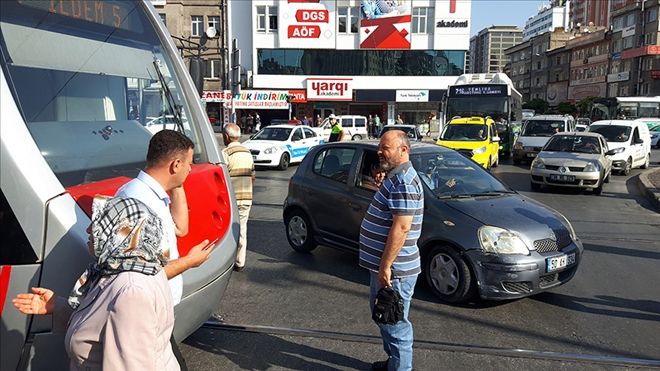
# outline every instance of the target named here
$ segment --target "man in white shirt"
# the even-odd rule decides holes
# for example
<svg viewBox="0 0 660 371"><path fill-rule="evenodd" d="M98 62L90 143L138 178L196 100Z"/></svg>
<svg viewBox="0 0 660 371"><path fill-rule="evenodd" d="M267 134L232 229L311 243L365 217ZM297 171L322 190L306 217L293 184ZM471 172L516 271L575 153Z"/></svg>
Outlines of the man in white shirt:
<svg viewBox="0 0 660 371"><path fill-rule="evenodd" d="M130 197L140 200L154 211L162 219L164 235L161 244L162 249L169 255L169 262L164 268L172 292L173 304L176 305L181 301L183 286L181 274L188 269L199 266L206 261L213 250L214 246L206 248L210 241L206 240L193 247L185 257L179 257L176 236L183 237L188 233L188 212L186 196L183 188L183 184L191 170L194 144L189 138L178 132L171 130L162 130L151 138L146 158L147 162L145 170L140 172L137 177L124 185L117 191L116 196ZM182 367L185 368L185 363L179 356L176 344L172 342L175 353Z"/></svg>

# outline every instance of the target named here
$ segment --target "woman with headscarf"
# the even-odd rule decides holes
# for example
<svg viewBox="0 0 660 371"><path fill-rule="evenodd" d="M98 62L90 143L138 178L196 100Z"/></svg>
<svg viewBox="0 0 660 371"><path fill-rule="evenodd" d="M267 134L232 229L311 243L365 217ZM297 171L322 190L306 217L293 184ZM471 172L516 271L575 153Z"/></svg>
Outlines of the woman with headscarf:
<svg viewBox="0 0 660 371"><path fill-rule="evenodd" d="M68 299L56 296L53 291L45 288L32 288L32 293L18 294L12 303L24 314L54 314L54 326L66 326L65 349L70 357L70 370L180 370L169 341L174 323L172 299L165 272L162 268L167 261L168 251L162 251L159 246L163 234L161 221L146 205L133 198L109 198L97 196L93 203L92 222L89 228L88 247L95 260L77 281Z"/></svg>

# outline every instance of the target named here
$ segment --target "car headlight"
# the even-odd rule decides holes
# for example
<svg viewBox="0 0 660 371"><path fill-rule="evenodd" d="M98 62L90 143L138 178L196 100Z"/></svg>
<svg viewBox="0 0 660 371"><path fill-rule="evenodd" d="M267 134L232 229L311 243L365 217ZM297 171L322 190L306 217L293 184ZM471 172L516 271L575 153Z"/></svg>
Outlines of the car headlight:
<svg viewBox="0 0 660 371"><path fill-rule="evenodd" d="M533 161L531 165L532 168L541 169L545 169L545 165L543 159L537 156Z"/></svg>
<svg viewBox="0 0 660 371"><path fill-rule="evenodd" d="M502 228L491 226L481 226L478 231L479 241L482 249L486 252L498 254L516 254L529 255L529 249L521 238L514 232Z"/></svg>
<svg viewBox="0 0 660 371"><path fill-rule="evenodd" d="M273 146L271 147L269 147L264 150L264 154L272 154L277 152L278 148L279 147Z"/></svg>
<svg viewBox="0 0 660 371"><path fill-rule="evenodd" d="M573 241L575 241L577 240L577 236L574 229L571 224L565 216L561 214L558 215L563 219L565 223L564 224L569 231L570 236Z"/></svg>
<svg viewBox="0 0 660 371"><path fill-rule="evenodd" d="M514 149L522 150L523 148L524 147L522 142L518 141L514 144Z"/></svg>
<svg viewBox="0 0 660 371"><path fill-rule="evenodd" d="M597 163L593 162L589 162L584 168L583 171L586 172L595 172L599 171L599 166Z"/></svg>
<svg viewBox="0 0 660 371"><path fill-rule="evenodd" d="M612 150L614 154L623 153L625 151L625 147L621 147L617 148L613 150Z"/></svg>
<svg viewBox="0 0 660 371"><path fill-rule="evenodd" d="M471 152L474 154L480 154L484 153L487 149L487 147L486 146L482 146L482 147L475 149Z"/></svg>

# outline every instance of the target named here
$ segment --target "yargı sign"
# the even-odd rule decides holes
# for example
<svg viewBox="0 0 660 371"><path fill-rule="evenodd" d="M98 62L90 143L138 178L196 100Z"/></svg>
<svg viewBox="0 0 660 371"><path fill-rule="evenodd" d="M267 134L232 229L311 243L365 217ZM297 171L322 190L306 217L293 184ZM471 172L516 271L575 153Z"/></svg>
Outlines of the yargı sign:
<svg viewBox="0 0 660 371"><path fill-rule="evenodd" d="M468 26L468 22L467 20L463 21L458 21L454 20L450 21L442 20L436 23L436 27L441 28L467 28Z"/></svg>
<svg viewBox="0 0 660 371"><path fill-rule="evenodd" d="M307 100L310 101L315 100L338 101L351 101L353 96L352 83L352 79L347 78L345 79L316 79L310 78L306 80L307 86Z"/></svg>

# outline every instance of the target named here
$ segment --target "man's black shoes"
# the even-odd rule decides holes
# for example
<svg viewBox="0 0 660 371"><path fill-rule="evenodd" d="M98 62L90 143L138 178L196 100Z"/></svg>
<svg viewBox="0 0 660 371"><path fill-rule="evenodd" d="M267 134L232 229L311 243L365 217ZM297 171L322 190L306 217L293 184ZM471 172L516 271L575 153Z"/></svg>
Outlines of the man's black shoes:
<svg viewBox="0 0 660 371"><path fill-rule="evenodd" d="M387 371L388 369L388 360L384 361L379 361L372 363L371 370L374 371Z"/></svg>
<svg viewBox="0 0 660 371"><path fill-rule="evenodd" d="M233 269L236 272L242 272L245 268L245 266L237 266L235 265Z"/></svg>

